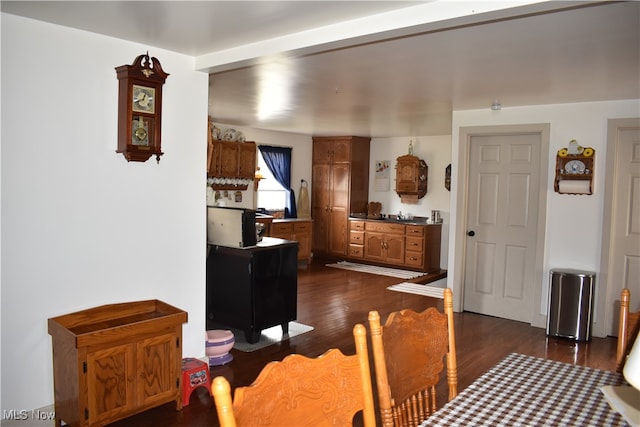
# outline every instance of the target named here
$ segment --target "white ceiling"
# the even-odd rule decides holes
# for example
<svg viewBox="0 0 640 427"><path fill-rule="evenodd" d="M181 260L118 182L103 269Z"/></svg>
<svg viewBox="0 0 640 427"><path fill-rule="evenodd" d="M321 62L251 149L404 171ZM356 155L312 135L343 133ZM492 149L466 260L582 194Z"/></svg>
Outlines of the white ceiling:
<svg viewBox="0 0 640 427"><path fill-rule="evenodd" d="M1 1L2 11L149 45L150 55L156 47L194 56L196 69L210 73L209 113L220 123L315 135L357 135L379 137L451 134L451 110L489 108L494 98L500 101L504 110L515 106L640 98L640 2L450 1L422 2L390 1L203 1L187 2L129 1L109 2L77 1ZM262 107L273 109L272 116L264 118Z"/></svg>

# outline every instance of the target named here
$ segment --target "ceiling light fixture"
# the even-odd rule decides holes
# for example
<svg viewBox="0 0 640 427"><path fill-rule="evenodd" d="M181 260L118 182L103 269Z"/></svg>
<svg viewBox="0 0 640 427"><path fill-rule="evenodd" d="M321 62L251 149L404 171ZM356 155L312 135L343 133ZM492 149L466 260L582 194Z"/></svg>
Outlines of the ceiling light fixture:
<svg viewBox="0 0 640 427"><path fill-rule="evenodd" d="M501 104L499 100L498 99L494 99L493 103L491 105L491 110L495 111L500 110L501 110Z"/></svg>
<svg viewBox="0 0 640 427"><path fill-rule="evenodd" d="M257 110L259 120L267 120L276 118L281 116L292 109L292 90L297 79L295 69L290 59L284 56L280 56L271 58L271 61L261 64L257 67L259 90Z"/></svg>

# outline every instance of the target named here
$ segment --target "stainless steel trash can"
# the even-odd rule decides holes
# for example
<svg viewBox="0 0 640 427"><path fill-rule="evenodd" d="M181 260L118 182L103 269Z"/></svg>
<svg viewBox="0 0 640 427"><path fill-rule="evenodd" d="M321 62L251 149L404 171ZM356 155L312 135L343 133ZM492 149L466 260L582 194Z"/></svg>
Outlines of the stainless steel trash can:
<svg viewBox="0 0 640 427"><path fill-rule="evenodd" d="M566 338L577 341L591 341L591 329L595 276L594 272L565 269L555 269L550 271L550 281L548 307L547 326L546 332L547 336Z"/></svg>

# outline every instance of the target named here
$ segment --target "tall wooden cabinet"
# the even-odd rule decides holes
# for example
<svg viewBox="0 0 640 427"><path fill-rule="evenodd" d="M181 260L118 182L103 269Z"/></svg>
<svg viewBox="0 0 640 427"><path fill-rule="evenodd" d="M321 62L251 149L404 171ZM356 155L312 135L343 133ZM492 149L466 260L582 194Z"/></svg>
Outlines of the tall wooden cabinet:
<svg viewBox="0 0 640 427"><path fill-rule="evenodd" d="M128 303L112 304L48 319L48 330L52 338L54 375L55 423L58 427L64 422L71 426L102 426L134 414L174 400L177 410L182 408L181 390L182 324L187 322L187 313L158 300L151 300Z"/></svg>
<svg viewBox="0 0 640 427"><path fill-rule="evenodd" d="M351 213L367 213L369 178L370 138L350 136L343 137L313 137L312 201L311 206L313 222L313 252L346 257L349 245L349 230L348 218Z"/></svg>

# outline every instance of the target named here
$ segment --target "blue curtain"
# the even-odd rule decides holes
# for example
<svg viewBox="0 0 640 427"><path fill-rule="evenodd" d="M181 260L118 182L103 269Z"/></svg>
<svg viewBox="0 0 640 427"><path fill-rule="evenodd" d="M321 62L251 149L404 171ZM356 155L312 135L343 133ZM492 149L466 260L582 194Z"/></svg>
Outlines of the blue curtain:
<svg viewBox="0 0 640 427"><path fill-rule="evenodd" d="M295 193L291 188L291 158L292 148L260 145L259 149L267 166L279 184L283 186L288 191L289 195L286 201L285 212L284 214L285 218L296 218L297 216L295 197Z"/></svg>

